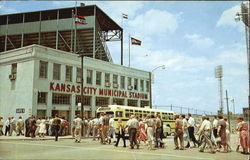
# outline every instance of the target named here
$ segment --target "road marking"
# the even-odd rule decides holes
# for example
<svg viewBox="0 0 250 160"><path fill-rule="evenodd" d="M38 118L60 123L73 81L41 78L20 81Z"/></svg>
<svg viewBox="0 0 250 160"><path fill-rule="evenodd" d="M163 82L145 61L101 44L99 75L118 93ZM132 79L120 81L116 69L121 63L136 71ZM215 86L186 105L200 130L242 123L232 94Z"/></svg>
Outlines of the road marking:
<svg viewBox="0 0 250 160"><path fill-rule="evenodd" d="M103 149L103 146L90 148L83 148L83 146L75 147L77 146L65 146L57 145L45 144L29 143L22 143L6 142L1 142L1 144L3 143L19 145L34 145L48 147L66 148L80 149L83 150L98 150L110 152L119 152L128 153L132 154L134 159L136 159L135 155L134 154L152 155L159 156L167 156L183 158L189 158L195 160L193 159L202 160L214 160L216 159L209 158L205 158L189 156L184 156L172 154L162 153L155 153L139 152L141 151L135 152L130 150L130 151L119 150L109 149Z"/></svg>

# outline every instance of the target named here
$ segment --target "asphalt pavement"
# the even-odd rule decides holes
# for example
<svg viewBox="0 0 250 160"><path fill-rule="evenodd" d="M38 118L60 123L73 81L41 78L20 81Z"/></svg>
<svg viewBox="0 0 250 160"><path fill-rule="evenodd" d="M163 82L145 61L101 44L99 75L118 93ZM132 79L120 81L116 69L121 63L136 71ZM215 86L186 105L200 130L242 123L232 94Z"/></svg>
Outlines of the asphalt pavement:
<svg viewBox="0 0 250 160"><path fill-rule="evenodd" d="M129 149L129 144L128 140L126 149L122 147L122 140L117 148L111 144L101 145L99 141L93 141L90 138L84 139L79 143L75 143L74 139L64 138L59 139L56 143L53 139L46 139L26 140L22 140L20 137L19 140L8 140L8 139L0 141L0 159L6 160L7 159L76 159L97 160L101 159L106 160L150 160L148 159L167 160L247 160L250 158L246 155L243 155L239 153L235 152L236 147L234 142L236 141L237 135L232 135L232 142L233 152L227 153L221 153L211 154L208 149L203 153L199 152L197 148L186 149L182 151L180 150L174 150L174 146L173 137L169 137L164 140L167 145L165 149L158 149L149 151L146 146L142 143L139 149Z"/></svg>

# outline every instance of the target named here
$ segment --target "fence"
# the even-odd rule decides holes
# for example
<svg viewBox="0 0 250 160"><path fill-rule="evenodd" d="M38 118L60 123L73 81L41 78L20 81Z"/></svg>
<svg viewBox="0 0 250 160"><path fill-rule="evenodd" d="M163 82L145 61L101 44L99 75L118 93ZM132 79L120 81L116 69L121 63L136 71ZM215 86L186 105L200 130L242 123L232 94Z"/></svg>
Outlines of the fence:
<svg viewBox="0 0 250 160"><path fill-rule="evenodd" d="M182 114L186 114L189 113L199 115L217 115L217 112L213 112L209 111L201 110L194 108L189 107L175 106L171 105L169 106L153 106L154 109L158 109L169 110Z"/></svg>

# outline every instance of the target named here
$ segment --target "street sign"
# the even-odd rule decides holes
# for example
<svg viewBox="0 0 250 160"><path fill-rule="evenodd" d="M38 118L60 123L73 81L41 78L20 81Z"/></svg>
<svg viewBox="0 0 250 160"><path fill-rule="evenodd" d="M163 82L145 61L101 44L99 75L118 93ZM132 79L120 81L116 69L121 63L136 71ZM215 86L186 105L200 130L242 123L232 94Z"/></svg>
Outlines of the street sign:
<svg viewBox="0 0 250 160"><path fill-rule="evenodd" d="M23 108L17 108L16 111L16 113L25 113L25 109Z"/></svg>

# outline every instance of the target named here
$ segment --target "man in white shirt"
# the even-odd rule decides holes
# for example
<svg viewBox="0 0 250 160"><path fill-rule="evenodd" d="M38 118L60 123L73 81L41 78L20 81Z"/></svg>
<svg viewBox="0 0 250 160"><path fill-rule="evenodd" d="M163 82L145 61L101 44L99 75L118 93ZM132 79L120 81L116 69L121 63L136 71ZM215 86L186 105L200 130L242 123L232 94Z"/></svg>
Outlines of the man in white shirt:
<svg viewBox="0 0 250 160"><path fill-rule="evenodd" d="M93 128L92 132L93 136L93 141L95 141L96 136L98 133L98 126L99 122L98 118L94 118L92 121L92 127L93 125L92 129Z"/></svg>
<svg viewBox="0 0 250 160"><path fill-rule="evenodd" d="M49 136L52 136L53 132L52 134L52 125L53 119L54 118L50 117L49 122L49 126L48 133L49 131Z"/></svg>
<svg viewBox="0 0 250 160"><path fill-rule="evenodd" d="M218 116L214 116L213 123L213 134L216 139L218 136L217 134L219 121L217 117Z"/></svg>
<svg viewBox="0 0 250 160"><path fill-rule="evenodd" d="M80 143L81 139L81 133L82 125L83 121L82 120L79 116L78 114L77 117L74 122L75 124L75 141L76 143Z"/></svg>
<svg viewBox="0 0 250 160"><path fill-rule="evenodd" d="M208 145L211 151L211 153L216 153L215 150L214 146L213 145L211 140L212 126L211 122L209 121L209 117L202 117L203 121L200 128L199 129L198 133L196 134L201 135L205 136L204 137L203 142L202 140L203 146L202 144L199 151L202 152L204 152L204 150L206 146L207 145Z"/></svg>
<svg viewBox="0 0 250 160"><path fill-rule="evenodd" d="M116 141L115 127L114 122L113 116L111 114L109 121L109 132L108 136L109 140L109 143L111 143L111 134L113 138L113 143L117 142Z"/></svg>
<svg viewBox="0 0 250 160"><path fill-rule="evenodd" d="M24 135L23 133L24 127L24 122L21 116L20 116L17 122L17 136L21 135L19 134Z"/></svg>
<svg viewBox="0 0 250 160"><path fill-rule="evenodd" d="M7 132L9 136L10 134L10 122L11 118L9 117L5 122L5 136L7 136Z"/></svg>
<svg viewBox="0 0 250 160"><path fill-rule="evenodd" d="M17 133L16 130L16 121L14 117L11 117L10 124L10 136L12 136L13 130L16 134Z"/></svg>
<svg viewBox="0 0 250 160"><path fill-rule="evenodd" d="M195 137L194 133L195 121L193 117L192 117L190 113L188 113L188 132L190 140L191 141L193 141L194 145L195 148L197 143L198 146L198 142ZM184 148L186 148L190 147L190 143L188 142L187 146Z"/></svg>
<svg viewBox="0 0 250 160"><path fill-rule="evenodd" d="M139 148L139 143L138 145L136 134L139 127L139 123L135 116L133 115L131 115L131 119L128 123L128 125L130 132L129 137L131 149L134 149L135 144L136 145L138 150Z"/></svg>

